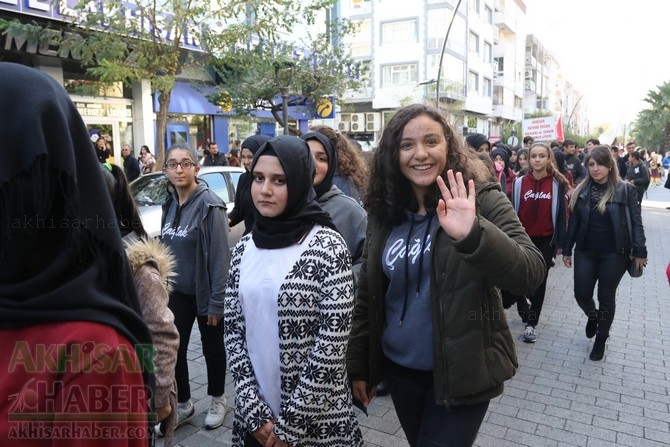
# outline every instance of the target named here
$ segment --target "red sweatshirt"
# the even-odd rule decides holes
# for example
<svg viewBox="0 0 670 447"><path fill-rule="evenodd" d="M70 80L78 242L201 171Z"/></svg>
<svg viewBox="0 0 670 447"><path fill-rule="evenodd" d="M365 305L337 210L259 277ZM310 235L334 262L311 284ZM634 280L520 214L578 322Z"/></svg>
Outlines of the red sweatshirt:
<svg viewBox="0 0 670 447"><path fill-rule="evenodd" d="M58 322L21 328L0 330L0 423L0 445L53 447L60 446L105 446L138 447L147 445L147 402L149 397L144 387L141 368L134 347L112 327L90 322Z"/></svg>
<svg viewBox="0 0 670 447"><path fill-rule="evenodd" d="M518 216L526 231L530 237L539 237L552 236L554 232L552 216L552 196L553 176L548 175L537 181L530 172L522 177Z"/></svg>

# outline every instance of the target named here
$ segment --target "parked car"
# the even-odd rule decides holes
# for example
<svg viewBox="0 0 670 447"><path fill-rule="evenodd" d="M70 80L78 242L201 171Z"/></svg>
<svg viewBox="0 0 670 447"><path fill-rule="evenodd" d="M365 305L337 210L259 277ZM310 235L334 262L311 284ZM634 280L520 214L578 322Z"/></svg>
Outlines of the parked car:
<svg viewBox="0 0 670 447"><path fill-rule="evenodd" d="M162 205L168 196L167 187L167 176L161 172L156 172L139 177L130 184L130 189L138 207L144 228L150 237L160 237L161 227ZM226 204L228 214L234 207L235 191L239 178L245 171L243 167L219 166L201 167L198 176L198 181L204 181ZM228 236L230 248L234 247L242 236L245 228L243 221L231 229Z"/></svg>

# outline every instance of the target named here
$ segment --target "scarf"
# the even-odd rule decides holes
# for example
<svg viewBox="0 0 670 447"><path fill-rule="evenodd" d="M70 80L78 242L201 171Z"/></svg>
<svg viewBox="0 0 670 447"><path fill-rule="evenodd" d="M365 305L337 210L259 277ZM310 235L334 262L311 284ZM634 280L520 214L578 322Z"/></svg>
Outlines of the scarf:
<svg viewBox="0 0 670 447"><path fill-rule="evenodd" d="M251 234L257 247L267 249L284 248L299 242L311 229L315 223L334 229L335 227L330 217L316 201L316 194L312 186L315 170L313 158L306 142L294 136L278 136L265 143L255 154L251 167L252 175L259 158L265 155L278 157L287 179L288 199L287 207L281 215L271 218L262 216L254 206L255 224Z"/></svg>
<svg viewBox="0 0 670 447"><path fill-rule="evenodd" d="M0 63L0 141L4 141L0 166L0 266L0 328L25 327L48 322L90 321L113 327L135 345L151 345L150 332L142 319L136 293L110 198L103 179L100 166L86 128L75 106L61 85L49 76L35 69L12 63ZM152 386L152 375L145 370L145 385Z"/></svg>
<svg viewBox="0 0 670 447"><path fill-rule="evenodd" d="M330 190L333 184L333 178L336 172L337 166L337 158L334 146L330 139L320 132L309 132L302 135L300 138L306 141L314 140L319 142L325 148L328 158L328 170L325 177L320 184L314 186L315 191L318 198Z"/></svg>

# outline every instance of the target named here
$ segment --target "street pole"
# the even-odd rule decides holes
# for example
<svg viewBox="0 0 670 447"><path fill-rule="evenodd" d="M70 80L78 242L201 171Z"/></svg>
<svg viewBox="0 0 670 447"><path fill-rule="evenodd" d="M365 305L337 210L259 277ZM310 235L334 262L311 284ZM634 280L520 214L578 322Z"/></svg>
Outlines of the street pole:
<svg viewBox="0 0 670 447"><path fill-rule="evenodd" d="M284 131L284 135L289 135L288 114L288 87L280 87L280 91L282 98L282 109L283 117Z"/></svg>
<svg viewBox="0 0 670 447"><path fill-rule="evenodd" d="M462 0L459 0L453 11L453 12L443 43L440 56L436 84L436 106L439 111L440 108L439 98L442 69L443 60L447 42L453 23L457 14L457 12Z"/></svg>

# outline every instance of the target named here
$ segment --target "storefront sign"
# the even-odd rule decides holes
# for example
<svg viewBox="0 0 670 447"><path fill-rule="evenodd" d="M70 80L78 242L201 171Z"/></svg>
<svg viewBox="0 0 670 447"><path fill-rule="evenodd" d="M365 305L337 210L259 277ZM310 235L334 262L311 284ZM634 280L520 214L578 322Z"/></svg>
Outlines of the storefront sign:
<svg viewBox="0 0 670 447"><path fill-rule="evenodd" d="M125 105L103 103L97 103L75 102L75 104L79 112L82 117L105 117L126 118L128 119L132 118L132 111L130 107Z"/></svg>

